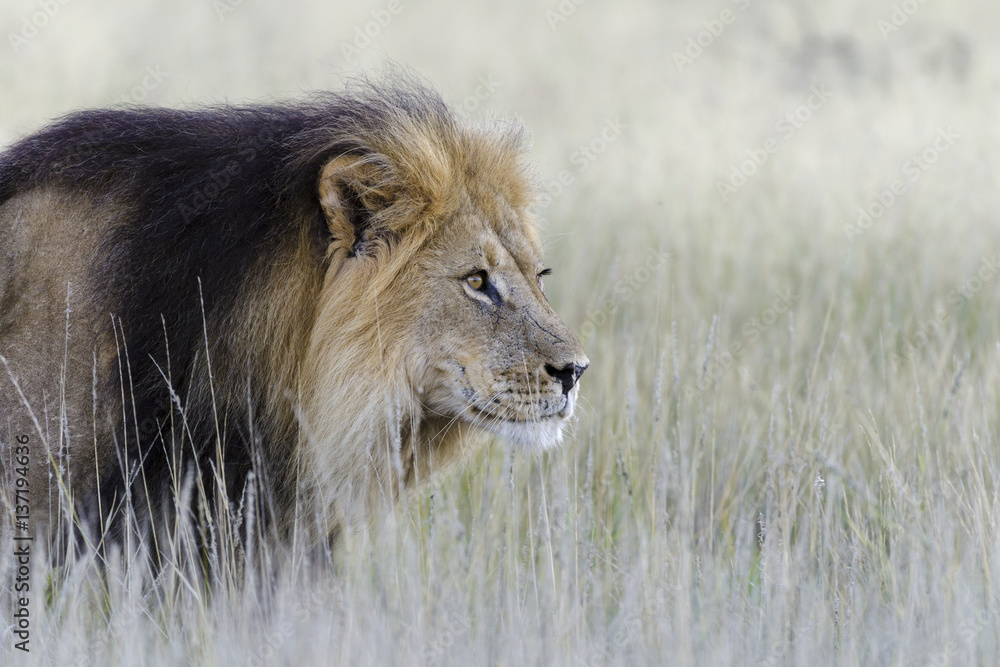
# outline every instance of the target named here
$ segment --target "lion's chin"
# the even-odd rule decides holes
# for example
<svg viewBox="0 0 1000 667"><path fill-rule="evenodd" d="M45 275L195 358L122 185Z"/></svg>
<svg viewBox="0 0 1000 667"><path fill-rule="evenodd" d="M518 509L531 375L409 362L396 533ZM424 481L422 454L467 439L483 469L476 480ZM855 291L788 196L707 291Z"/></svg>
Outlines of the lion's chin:
<svg viewBox="0 0 1000 667"><path fill-rule="evenodd" d="M553 448L561 442L563 437L563 430L567 423L566 419L556 416L533 421L495 421L488 428L498 437L513 445L527 450L540 452Z"/></svg>

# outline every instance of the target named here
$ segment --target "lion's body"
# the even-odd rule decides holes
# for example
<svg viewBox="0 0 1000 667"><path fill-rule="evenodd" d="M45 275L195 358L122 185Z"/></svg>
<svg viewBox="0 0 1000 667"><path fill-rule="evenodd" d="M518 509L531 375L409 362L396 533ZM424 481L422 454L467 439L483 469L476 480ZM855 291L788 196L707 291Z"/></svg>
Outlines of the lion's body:
<svg viewBox="0 0 1000 667"><path fill-rule="evenodd" d="M297 106L228 108L189 112L148 109L83 112L68 117L0 154L0 343L0 450L5 481L12 480L12 443L26 435L31 443L30 483L36 522L70 508L92 526L121 510L123 498L155 517L178 509L177 499L193 478L222 488L233 505L240 503L253 470L268 514L287 526L302 498L316 502L323 531L360 517L458 458L488 417L470 417L457 395L475 405L480 385L501 392L492 364L523 365L527 316L553 338L530 346L530 353L554 351L520 376L522 406L507 408L490 398L475 414L508 409L492 419L517 432L544 421L544 445L557 438L562 418L533 404L557 385L539 364L577 363L580 346L537 294L512 273L501 284L521 319L508 319L455 288L456 257L472 248L495 265L537 272L538 239L525 209L531 198L515 133L461 128L436 96L418 87L323 98ZM463 352L452 335L482 313L476 334L522 349L496 350L500 342ZM543 399L567 416L574 400L563 378L564 397Z"/></svg>
<svg viewBox="0 0 1000 667"><path fill-rule="evenodd" d="M4 415L3 440L8 443L18 436L29 436L32 451L42 455L44 442L55 444L53 455L67 463L70 424L74 427L73 438L86 436L93 442L92 429L82 430L93 423L92 402L94 355L101 351L93 334L98 328L89 290L88 265L93 256L96 238L106 230L110 215L58 188L48 187L17 196L0 206L0 247L4 248L4 262L0 275L0 354L5 355L4 381L0 383L0 414ZM41 455L32 459L29 477L33 510L48 516L51 502L59 500L59 493L47 494L49 469ZM96 468L91 448L86 457L78 457L73 476L83 486L94 486ZM101 464L105 464L110 448L104 450ZM9 379L10 373L19 379L17 386ZM89 465L79 466L84 458L89 459Z"/></svg>

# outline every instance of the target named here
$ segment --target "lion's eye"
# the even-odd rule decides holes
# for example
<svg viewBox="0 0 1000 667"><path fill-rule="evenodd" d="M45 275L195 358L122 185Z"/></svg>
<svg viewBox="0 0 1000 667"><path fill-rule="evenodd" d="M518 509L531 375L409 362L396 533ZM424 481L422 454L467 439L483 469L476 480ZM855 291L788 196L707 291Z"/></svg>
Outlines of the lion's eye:
<svg viewBox="0 0 1000 667"><path fill-rule="evenodd" d="M468 275L463 279L470 288L480 294L481 294L498 308L502 305L502 298L494 282L490 280L489 274L485 270L481 270ZM481 297L468 295L473 298L479 299Z"/></svg>
<svg viewBox="0 0 1000 667"><path fill-rule="evenodd" d="M546 268L537 274L537 281L540 288L544 289L543 277L551 274L553 270Z"/></svg>
<svg viewBox="0 0 1000 667"><path fill-rule="evenodd" d="M479 291L483 290L486 284L485 276L483 272L478 272L467 277L466 280L467 284L473 289Z"/></svg>

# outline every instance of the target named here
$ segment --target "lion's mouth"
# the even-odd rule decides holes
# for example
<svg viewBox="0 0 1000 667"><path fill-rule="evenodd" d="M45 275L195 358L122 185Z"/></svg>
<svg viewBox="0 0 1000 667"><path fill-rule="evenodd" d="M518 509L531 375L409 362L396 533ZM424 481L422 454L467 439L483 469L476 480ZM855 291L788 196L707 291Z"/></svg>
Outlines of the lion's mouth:
<svg viewBox="0 0 1000 667"><path fill-rule="evenodd" d="M472 403L467 407L476 419L513 424L528 424L558 421L568 418L572 413L572 404L568 399L558 412L543 413L539 412L538 416L528 417L517 414L505 416L503 407L499 406L500 410L480 407Z"/></svg>
<svg viewBox="0 0 1000 667"><path fill-rule="evenodd" d="M558 414L543 415L533 418L525 417L517 415L511 416L506 416L500 413L473 405L469 405L468 408L476 419L487 421L508 423L515 424L530 424L559 418Z"/></svg>

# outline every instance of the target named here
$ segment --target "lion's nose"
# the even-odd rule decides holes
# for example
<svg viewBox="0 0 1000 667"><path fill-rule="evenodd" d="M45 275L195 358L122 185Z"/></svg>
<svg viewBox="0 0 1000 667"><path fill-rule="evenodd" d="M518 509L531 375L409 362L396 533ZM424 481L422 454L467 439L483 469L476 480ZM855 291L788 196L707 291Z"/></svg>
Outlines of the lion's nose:
<svg viewBox="0 0 1000 667"><path fill-rule="evenodd" d="M586 362L581 365L575 363L571 363L560 369L548 364L545 365L545 371L556 379L561 383L564 393L568 393L574 386L589 365Z"/></svg>

